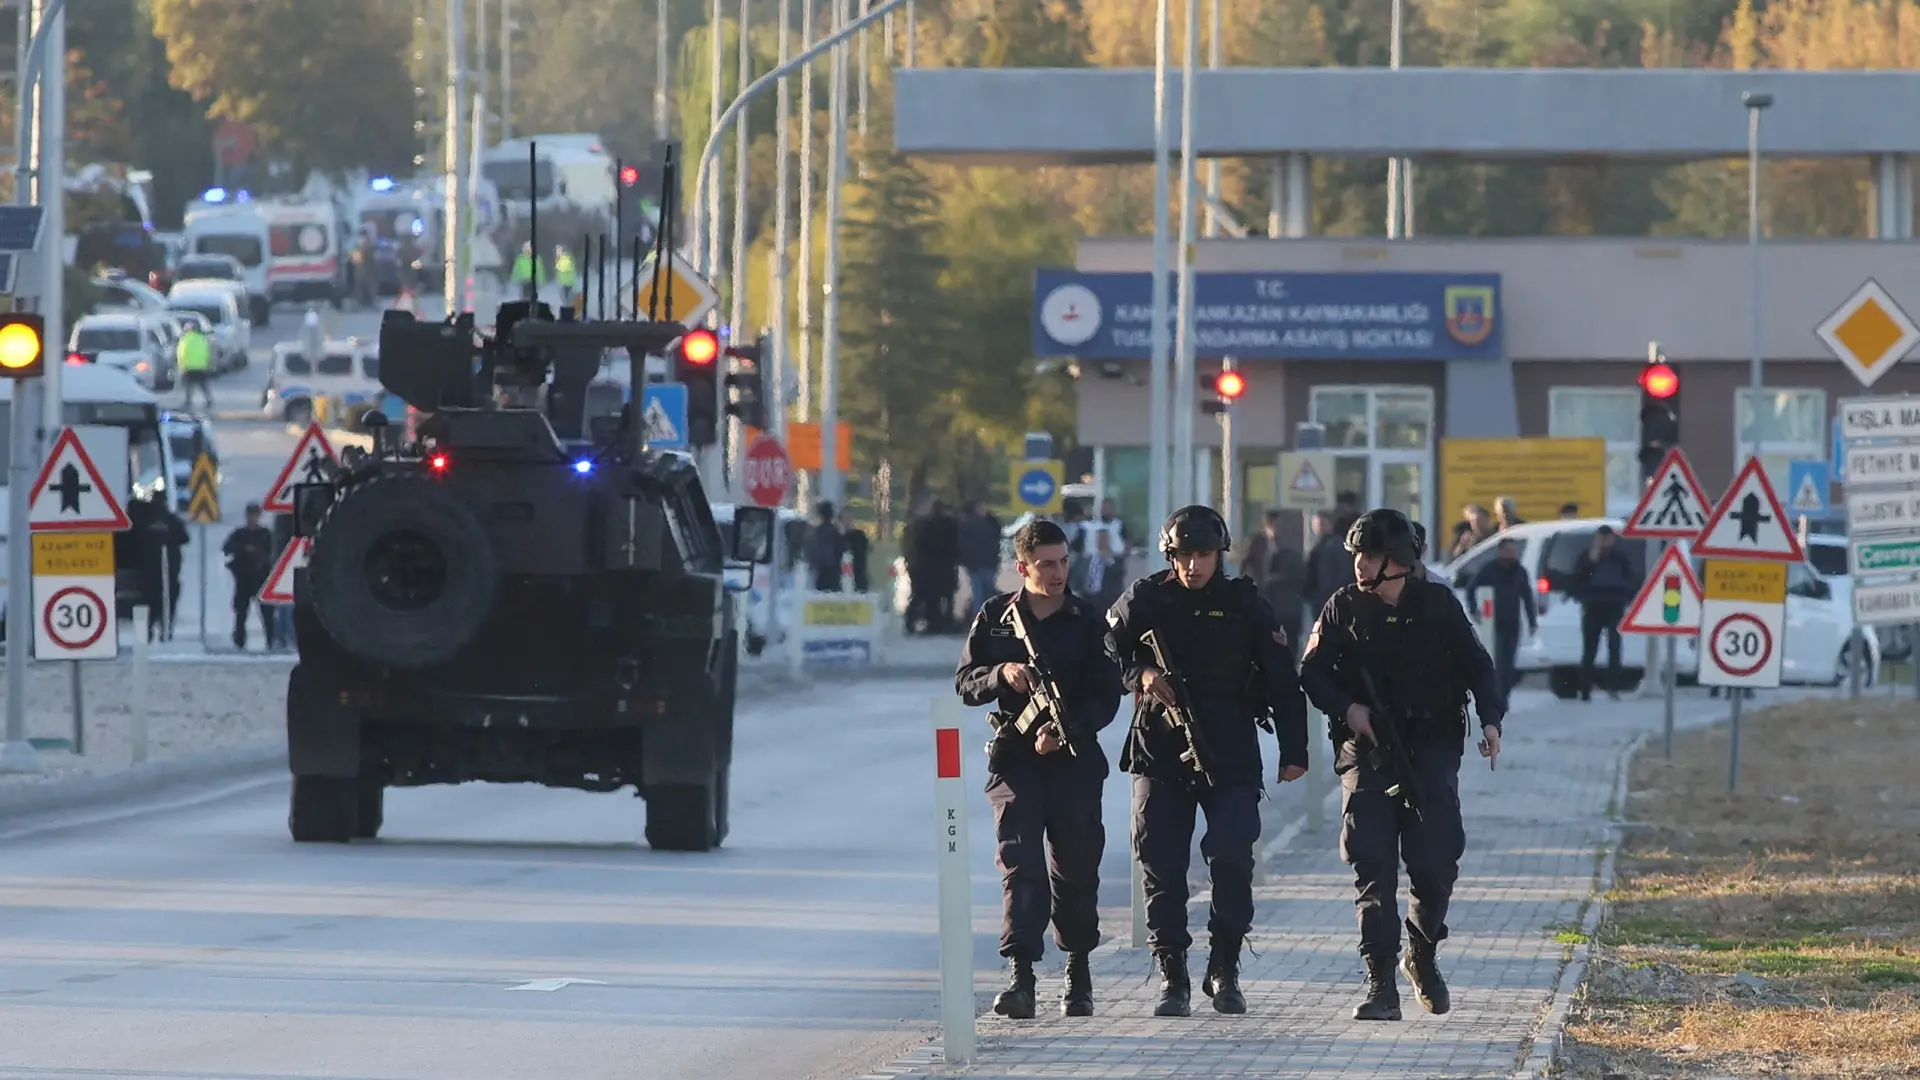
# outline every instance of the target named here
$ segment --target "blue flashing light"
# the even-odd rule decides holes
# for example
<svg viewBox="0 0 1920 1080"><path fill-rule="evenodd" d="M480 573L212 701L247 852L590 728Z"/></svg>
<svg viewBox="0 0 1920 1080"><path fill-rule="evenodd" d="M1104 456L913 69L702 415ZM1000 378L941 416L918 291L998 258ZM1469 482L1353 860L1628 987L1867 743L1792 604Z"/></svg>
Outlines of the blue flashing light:
<svg viewBox="0 0 1920 1080"><path fill-rule="evenodd" d="M593 468L593 462L590 460L580 460L573 463L573 468L576 473L584 475L590 473Z"/></svg>
<svg viewBox="0 0 1920 1080"><path fill-rule="evenodd" d="M371 180L370 185L372 191L384 193L392 190L395 185L393 179L389 177L379 177Z"/></svg>
<svg viewBox="0 0 1920 1080"><path fill-rule="evenodd" d="M426 228L426 224L423 219L415 217L409 225L409 230L412 236L417 237L424 235Z"/></svg>
<svg viewBox="0 0 1920 1080"><path fill-rule="evenodd" d="M235 198L237 202L248 202L250 199L250 193L243 189L238 192Z"/></svg>
<svg viewBox="0 0 1920 1080"><path fill-rule="evenodd" d="M220 203L225 201L227 197L227 192L222 188L215 187L209 189L203 193L202 200L207 203L212 204Z"/></svg>

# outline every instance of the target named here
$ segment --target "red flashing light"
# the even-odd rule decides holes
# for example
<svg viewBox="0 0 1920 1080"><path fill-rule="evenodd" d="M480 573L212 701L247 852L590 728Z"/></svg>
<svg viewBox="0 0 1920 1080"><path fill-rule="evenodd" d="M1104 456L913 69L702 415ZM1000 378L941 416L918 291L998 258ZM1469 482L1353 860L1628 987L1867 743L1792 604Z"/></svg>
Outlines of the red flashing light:
<svg viewBox="0 0 1920 1080"><path fill-rule="evenodd" d="M681 340L681 353L686 361L697 366L704 366L713 363L719 352L719 345L717 337L711 330L698 329L688 332Z"/></svg>
<svg viewBox="0 0 1920 1080"><path fill-rule="evenodd" d="M89 362L84 354L76 352L72 352L67 355L66 362L69 366L79 366L84 365Z"/></svg>
<svg viewBox="0 0 1920 1080"><path fill-rule="evenodd" d="M449 456L443 453L437 453L429 457L428 462L429 468L435 472L442 472L449 466Z"/></svg>
<svg viewBox="0 0 1920 1080"><path fill-rule="evenodd" d="M1543 596L1549 594L1551 590L1549 579L1543 576L1537 579L1536 586L1537 592Z"/></svg>
<svg viewBox="0 0 1920 1080"><path fill-rule="evenodd" d="M1216 393L1223 399L1230 401L1237 400L1244 392L1246 388L1246 382L1243 376L1236 372L1226 371L1219 374L1216 379L1215 386Z"/></svg>
<svg viewBox="0 0 1920 1080"><path fill-rule="evenodd" d="M637 184L639 177L639 170L633 166L625 166L620 171L620 181L622 185L630 187Z"/></svg>
<svg viewBox="0 0 1920 1080"><path fill-rule="evenodd" d="M1645 366L1639 377L1639 383L1645 393L1657 399L1668 399L1678 392L1680 383L1677 373L1666 363L1656 363Z"/></svg>

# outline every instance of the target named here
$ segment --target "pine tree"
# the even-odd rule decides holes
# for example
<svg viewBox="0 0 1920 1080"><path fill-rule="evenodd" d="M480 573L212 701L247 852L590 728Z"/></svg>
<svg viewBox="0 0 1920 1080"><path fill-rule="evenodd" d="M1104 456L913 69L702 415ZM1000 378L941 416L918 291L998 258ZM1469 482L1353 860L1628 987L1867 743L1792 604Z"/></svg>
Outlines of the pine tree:
<svg viewBox="0 0 1920 1080"><path fill-rule="evenodd" d="M861 180L851 188L851 208L843 227L839 339L844 360L839 381L839 414L853 426L855 456L863 469L890 462L892 475L906 479L909 494L925 490L950 443L954 414L951 400L953 339L957 329L940 282L947 261L935 251L939 230L935 195L925 175L912 161L892 151L891 118L886 109L877 107L870 115L871 134L862 156Z"/></svg>

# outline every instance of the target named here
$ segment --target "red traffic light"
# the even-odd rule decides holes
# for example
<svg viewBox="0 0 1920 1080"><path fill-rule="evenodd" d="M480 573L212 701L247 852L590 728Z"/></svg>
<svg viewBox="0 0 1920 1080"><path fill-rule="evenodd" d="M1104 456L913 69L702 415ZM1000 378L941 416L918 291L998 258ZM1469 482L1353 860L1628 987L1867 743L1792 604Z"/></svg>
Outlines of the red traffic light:
<svg viewBox="0 0 1920 1080"><path fill-rule="evenodd" d="M1229 401L1235 400L1243 394L1246 388L1246 382L1243 376L1236 372L1230 371L1224 371L1217 376L1215 382L1215 391L1220 398Z"/></svg>
<svg viewBox="0 0 1920 1080"><path fill-rule="evenodd" d="M697 329L689 332L682 337L680 343L680 353L687 362L697 366L705 366L714 362L720 350L717 336L711 330Z"/></svg>
<svg viewBox="0 0 1920 1080"><path fill-rule="evenodd" d="M635 166L625 166L620 169L620 181L622 185L630 187L638 183L639 171Z"/></svg>
<svg viewBox="0 0 1920 1080"><path fill-rule="evenodd" d="M1668 399L1678 392L1680 384L1679 375L1666 363L1655 363L1645 367L1639 377L1639 384L1645 393L1657 399Z"/></svg>

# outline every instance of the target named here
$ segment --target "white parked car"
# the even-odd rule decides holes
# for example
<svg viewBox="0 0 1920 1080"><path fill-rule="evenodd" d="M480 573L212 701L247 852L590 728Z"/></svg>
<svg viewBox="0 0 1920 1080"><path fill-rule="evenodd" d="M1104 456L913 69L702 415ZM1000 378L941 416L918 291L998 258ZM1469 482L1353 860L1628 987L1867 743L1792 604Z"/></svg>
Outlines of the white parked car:
<svg viewBox="0 0 1920 1080"><path fill-rule="evenodd" d="M69 337L67 359L70 364L92 364L124 370L149 391L171 389L173 367L168 338L157 318L132 313L86 315L76 323Z"/></svg>
<svg viewBox="0 0 1920 1080"><path fill-rule="evenodd" d="M1591 548L1596 530L1603 524L1619 530L1625 526L1620 519L1595 518L1524 523L1481 542L1454 562L1431 570L1433 579L1449 581L1465 606L1467 588L1480 568L1496 557L1498 540L1511 537L1520 543L1519 558L1534 586L1533 596L1540 612L1538 634L1523 639L1515 658L1520 673L1544 673L1556 697L1576 697L1582 645L1579 606L1567 592L1578 557ZM1782 683L1835 685L1846 677L1849 665L1848 644L1854 625L1849 589L1838 587L1805 563L1790 564ZM1643 677L1647 636L1623 633L1623 676L1628 690ZM1658 551L1650 542L1620 537L1615 543L1642 578ZM1697 641L1685 637L1676 644L1675 668L1682 681L1690 681L1698 671ZM1868 678L1878 671L1881 658L1878 637L1867 628ZM1598 678L1605 679L1607 645L1603 634L1596 660ZM1701 561L1691 560L1698 575Z"/></svg>
<svg viewBox="0 0 1920 1080"><path fill-rule="evenodd" d="M246 290L237 283L218 279L192 279L175 284L168 294L168 307L198 313L213 326L211 342L215 369L220 371L239 370L247 367L251 336L251 323L246 316Z"/></svg>

